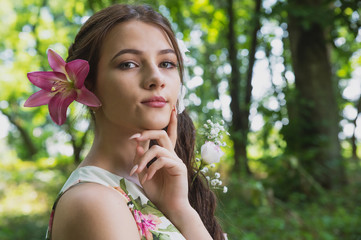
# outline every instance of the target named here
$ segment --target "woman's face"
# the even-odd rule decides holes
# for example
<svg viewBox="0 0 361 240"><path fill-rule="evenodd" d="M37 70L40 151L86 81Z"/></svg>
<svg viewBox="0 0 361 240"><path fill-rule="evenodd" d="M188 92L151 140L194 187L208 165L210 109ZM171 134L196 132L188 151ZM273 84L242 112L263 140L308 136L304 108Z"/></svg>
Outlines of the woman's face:
<svg viewBox="0 0 361 240"><path fill-rule="evenodd" d="M180 89L180 78L177 67L177 58L169 39L164 31L157 26L134 20L116 25L108 34L103 43L101 51L95 92L102 103L102 107L97 112L96 117L104 118L105 121L95 121L106 124L110 122L118 126L126 128L131 131L136 131L148 129L162 129L168 125L172 108L176 104L178 93Z"/></svg>

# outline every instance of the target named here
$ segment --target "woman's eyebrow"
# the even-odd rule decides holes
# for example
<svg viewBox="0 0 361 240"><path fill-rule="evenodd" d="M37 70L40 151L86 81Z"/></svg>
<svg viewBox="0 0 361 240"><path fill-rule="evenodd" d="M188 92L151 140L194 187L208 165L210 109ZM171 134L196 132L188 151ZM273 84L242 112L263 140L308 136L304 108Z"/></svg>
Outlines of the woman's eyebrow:
<svg viewBox="0 0 361 240"><path fill-rule="evenodd" d="M175 51L172 49L163 49L165 50L160 50L158 53L158 55L166 54L171 53L176 55Z"/></svg>
<svg viewBox="0 0 361 240"><path fill-rule="evenodd" d="M143 51L135 49L123 49L121 50L117 53L115 54L111 60L112 61L116 58L123 54L129 53L131 54L142 55L143 53ZM176 55L175 51L172 49L163 49L158 52L158 55L168 54L171 53Z"/></svg>
<svg viewBox="0 0 361 240"><path fill-rule="evenodd" d="M121 50L117 53L115 54L111 60L112 61L119 56L123 54L129 53L139 55L141 55L143 52L139 50L135 49L123 49Z"/></svg>

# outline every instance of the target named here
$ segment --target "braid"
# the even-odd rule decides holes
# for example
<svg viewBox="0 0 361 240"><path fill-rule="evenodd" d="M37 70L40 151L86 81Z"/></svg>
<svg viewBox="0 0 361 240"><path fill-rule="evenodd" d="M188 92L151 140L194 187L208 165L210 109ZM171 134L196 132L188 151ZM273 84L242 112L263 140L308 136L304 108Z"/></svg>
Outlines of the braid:
<svg viewBox="0 0 361 240"><path fill-rule="evenodd" d="M188 170L189 196L189 200L193 208L197 211L208 231L215 240L224 240L223 232L215 216L214 217L216 206L216 196L210 189L206 182L207 180L200 175L195 177L194 160L195 136L195 129L192 121L188 114L184 111L183 113L178 115L178 134L175 151L179 157L183 160L186 165Z"/></svg>

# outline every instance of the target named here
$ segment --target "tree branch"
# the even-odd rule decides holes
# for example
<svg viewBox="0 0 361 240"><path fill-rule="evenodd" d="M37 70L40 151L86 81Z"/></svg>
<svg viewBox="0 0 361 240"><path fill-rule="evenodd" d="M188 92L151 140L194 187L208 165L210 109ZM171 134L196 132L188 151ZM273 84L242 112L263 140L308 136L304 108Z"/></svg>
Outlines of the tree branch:
<svg viewBox="0 0 361 240"><path fill-rule="evenodd" d="M19 132L23 142L24 142L24 146L27 150L30 159L39 151L33 142L29 134L26 130L22 125L20 120L8 113L2 109L0 109L1 113L6 116L11 124L15 126L15 127Z"/></svg>

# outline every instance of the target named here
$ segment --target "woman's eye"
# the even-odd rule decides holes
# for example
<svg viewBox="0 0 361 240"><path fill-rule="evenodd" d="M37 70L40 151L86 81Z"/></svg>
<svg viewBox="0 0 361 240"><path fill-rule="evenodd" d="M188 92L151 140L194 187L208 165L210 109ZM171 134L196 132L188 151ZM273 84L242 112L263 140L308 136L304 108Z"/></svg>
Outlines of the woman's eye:
<svg viewBox="0 0 361 240"><path fill-rule="evenodd" d="M162 62L161 64L160 62L160 67L163 68L172 68L176 67L176 64L172 62Z"/></svg>
<svg viewBox="0 0 361 240"><path fill-rule="evenodd" d="M119 66L120 69L130 69L136 67L136 64L132 62L123 62L125 63L121 63Z"/></svg>

